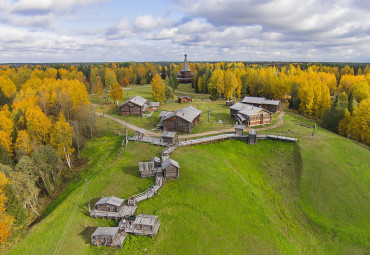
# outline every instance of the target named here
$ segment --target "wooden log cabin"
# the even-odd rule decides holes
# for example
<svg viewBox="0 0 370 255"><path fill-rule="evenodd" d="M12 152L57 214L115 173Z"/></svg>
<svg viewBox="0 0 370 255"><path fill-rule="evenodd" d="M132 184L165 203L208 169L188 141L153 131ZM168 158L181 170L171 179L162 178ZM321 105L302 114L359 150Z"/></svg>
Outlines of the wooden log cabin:
<svg viewBox="0 0 370 255"><path fill-rule="evenodd" d="M153 236L157 235L160 225L160 221L158 217L158 216L153 215L139 214L141 215L137 215L133 222L131 220L122 220L119 224L119 228L127 233L131 233L135 235L144 235L153 237Z"/></svg>
<svg viewBox="0 0 370 255"><path fill-rule="evenodd" d="M146 99L138 95L126 101L119 105L120 113L122 116L133 115L138 115L142 116L145 114L147 106L147 101Z"/></svg>
<svg viewBox="0 0 370 255"><path fill-rule="evenodd" d="M179 174L179 171L180 167L177 161L173 160L169 158L162 162L162 165L163 177L168 178L178 178Z"/></svg>
<svg viewBox="0 0 370 255"><path fill-rule="evenodd" d="M280 111L280 100L273 100L267 99L263 97L244 97L243 101L241 102L243 103L251 105L262 108L272 113L274 113Z"/></svg>
<svg viewBox="0 0 370 255"><path fill-rule="evenodd" d="M139 170L141 178L152 177L154 177L156 175L156 171L155 162L151 162L153 161L149 162L139 162Z"/></svg>
<svg viewBox="0 0 370 255"><path fill-rule="evenodd" d="M192 98L188 96L185 96L182 95L178 96L178 103L187 103L192 102Z"/></svg>
<svg viewBox="0 0 370 255"><path fill-rule="evenodd" d="M123 232L121 232L119 227L98 227L92 235L91 238L91 243L96 246L100 246L102 245L109 246L118 247L122 248L122 245L127 235Z"/></svg>
<svg viewBox="0 0 370 255"><path fill-rule="evenodd" d="M230 116L236 120L240 124L248 126L248 127L253 126L262 125L271 123L271 113L268 111L262 108L238 102L229 108L230 110Z"/></svg>
<svg viewBox="0 0 370 255"><path fill-rule="evenodd" d="M126 216L130 216L134 214L136 207L124 205L124 199L119 198L117 197L112 196L108 197L104 197L99 200L94 206L94 209L90 211L90 217L99 218L116 219L116 220Z"/></svg>
<svg viewBox="0 0 370 255"><path fill-rule="evenodd" d="M177 143L178 139L178 134L176 132L168 131L163 131L162 135L162 139L165 144L168 144L172 145Z"/></svg>
<svg viewBox="0 0 370 255"><path fill-rule="evenodd" d="M271 123L271 113L264 109L258 107L252 106L251 106L241 109L236 116L236 118L239 122L240 124L244 124L248 126L248 127L262 125Z"/></svg>
<svg viewBox="0 0 370 255"><path fill-rule="evenodd" d="M159 125L163 124L163 130L177 132L190 133L199 121L201 113L201 111L191 106L188 106L175 112L167 112L166 116L161 118L161 121Z"/></svg>
<svg viewBox="0 0 370 255"><path fill-rule="evenodd" d="M185 56L183 65L181 70L177 74L177 79L178 83L190 83L192 82L194 77L194 73L192 72L191 71L189 67L187 58L187 54L185 53L184 57Z"/></svg>

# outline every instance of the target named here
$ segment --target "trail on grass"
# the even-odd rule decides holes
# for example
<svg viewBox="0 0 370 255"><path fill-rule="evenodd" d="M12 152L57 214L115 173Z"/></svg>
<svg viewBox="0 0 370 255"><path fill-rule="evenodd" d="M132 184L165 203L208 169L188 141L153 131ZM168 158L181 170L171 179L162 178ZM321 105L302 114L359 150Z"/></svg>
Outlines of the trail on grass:
<svg viewBox="0 0 370 255"><path fill-rule="evenodd" d="M224 129L199 133L193 134L183 135L179 135L178 138L181 139L194 138L204 136L219 134L226 133L234 132L234 128L230 128L228 129ZM102 113L95 112L96 115L105 117L117 122L120 124L125 126L135 131L142 129L141 127L138 127L130 123L124 121L116 117L115 117ZM284 124L283 118L285 114L285 112L280 112L278 118L278 123L275 124L271 126L262 128L258 128L257 131L261 131L270 130L278 127ZM161 133L156 133L149 130L146 130L146 135L156 137L161 137ZM90 104L93 106L98 106L100 105L94 104ZM250 128L246 128L246 130L252 129Z"/></svg>

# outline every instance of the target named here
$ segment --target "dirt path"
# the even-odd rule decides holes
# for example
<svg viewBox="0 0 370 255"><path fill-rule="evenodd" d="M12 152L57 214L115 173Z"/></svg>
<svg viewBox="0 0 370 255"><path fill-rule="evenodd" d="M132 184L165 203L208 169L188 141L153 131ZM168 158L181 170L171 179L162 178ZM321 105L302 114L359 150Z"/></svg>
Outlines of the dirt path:
<svg viewBox="0 0 370 255"><path fill-rule="evenodd" d="M180 139L195 138L205 136L214 135L218 134L234 132L234 128L228 128L230 129L225 129L213 131L209 131L201 133L192 134L184 135L179 135L178 138ZM95 112L96 115L105 117L115 121L135 131L137 131L141 128L115 117L102 113ZM261 131L270 130L278 127L282 125L284 122L283 120L284 112L280 112L278 118L278 123L274 125L267 127L262 128L258 128L257 131ZM145 135L155 137L160 137L161 135L160 133L152 132L151 130L147 130L145 134ZM98 106L100 105L94 104L90 104L93 106ZM247 131L251 128L246 128Z"/></svg>

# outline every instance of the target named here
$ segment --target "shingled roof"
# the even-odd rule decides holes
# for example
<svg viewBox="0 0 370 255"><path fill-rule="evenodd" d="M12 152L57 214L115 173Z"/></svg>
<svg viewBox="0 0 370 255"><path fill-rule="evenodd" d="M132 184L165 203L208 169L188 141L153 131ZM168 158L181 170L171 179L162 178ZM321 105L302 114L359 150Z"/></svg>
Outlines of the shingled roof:
<svg viewBox="0 0 370 255"><path fill-rule="evenodd" d="M156 220L158 217L159 216L151 215L141 214L137 216L134 222L134 225L143 225L152 226L154 225Z"/></svg>
<svg viewBox="0 0 370 255"><path fill-rule="evenodd" d="M267 111L263 109L255 106L248 106L250 107L245 107L245 108L239 111L239 115L240 114L247 116L255 115L257 113L262 110L265 111Z"/></svg>
<svg viewBox="0 0 370 255"><path fill-rule="evenodd" d="M201 114L201 111L192 106L188 106L186 107L181 109L175 112L175 114L176 116L185 120L189 122L192 122L195 118Z"/></svg>
<svg viewBox="0 0 370 255"><path fill-rule="evenodd" d="M264 97L252 97L246 96L242 101L243 103L258 104L262 104L265 99Z"/></svg>
<svg viewBox="0 0 370 255"><path fill-rule="evenodd" d="M188 64L187 58L187 54L185 53L184 57L185 55L185 57L183 66L181 70L181 72L189 72L191 71Z"/></svg>
<svg viewBox="0 0 370 255"><path fill-rule="evenodd" d="M99 200L96 204L98 205L99 204L109 204L117 206L121 206L123 203L124 201L125 200L114 196L110 196L108 197L104 197Z"/></svg>
<svg viewBox="0 0 370 255"><path fill-rule="evenodd" d="M129 102L133 103L140 106L144 106L146 103L147 101L148 100L138 95L136 95L136 96L122 103L121 105L123 105Z"/></svg>
<svg viewBox="0 0 370 255"><path fill-rule="evenodd" d="M180 167L177 161L173 160L169 158L163 162L162 163L162 169L164 169L168 167L170 165L172 165L176 167L176 168L180 168Z"/></svg>
<svg viewBox="0 0 370 255"><path fill-rule="evenodd" d="M238 102L236 103L230 107L228 108L230 109L238 111L241 110L247 106L248 106L250 105L246 104L243 103Z"/></svg>

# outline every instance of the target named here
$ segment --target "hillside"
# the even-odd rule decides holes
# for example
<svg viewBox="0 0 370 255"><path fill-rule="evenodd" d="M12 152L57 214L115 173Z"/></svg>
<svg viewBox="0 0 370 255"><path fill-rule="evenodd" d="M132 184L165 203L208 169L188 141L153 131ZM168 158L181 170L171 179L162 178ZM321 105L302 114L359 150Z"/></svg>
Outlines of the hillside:
<svg viewBox="0 0 370 255"><path fill-rule="evenodd" d="M269 141L260 141L254 146L238 141L227 141L220 143L181 148L171 155L181 166L179 179L168 181L155 198L140 203L137 213L159 214L162 224L158 236L152 238L131 236L126 239L123 249L104 247L93 247L90 243L90 235L97 226L117 225L112 221L92 219L88 217L84 179L90 177L89 189L93 202L102 196L113 195L124 198L141 191L151 184L152 180L139 178L137 162L160 154L161 148L136 142L130 143L127 150L121 147L122 137L110 136L90 141L83 154L89 161L89 167L77 183L71 183L69 188L55 201L51 204L44 214L44 218L30 229L29 234L12 249L8 254L63 254L140 254L191 253L210 254L219 253L238 254L364 254L370 250L369 235L367 231L370 227L368 218L370 193L369 181L370 155L368 148L324 130L318 130L315 136L311 137L312 130L294 124L303 122L312 126L310 120L287 113L284 118L285 124L276 131L290 131L301 139L297 144Z"/></svg>

